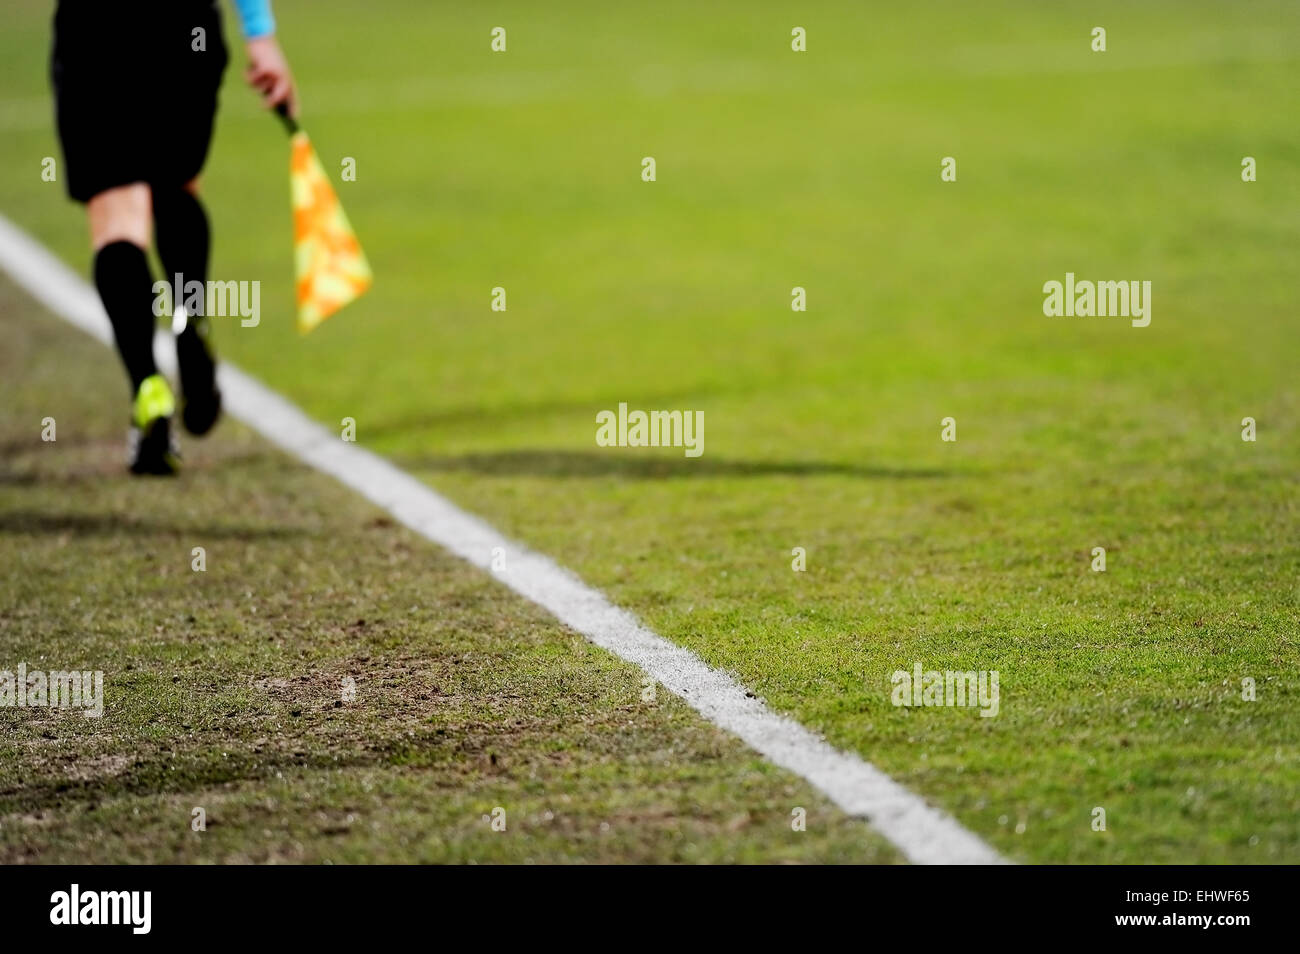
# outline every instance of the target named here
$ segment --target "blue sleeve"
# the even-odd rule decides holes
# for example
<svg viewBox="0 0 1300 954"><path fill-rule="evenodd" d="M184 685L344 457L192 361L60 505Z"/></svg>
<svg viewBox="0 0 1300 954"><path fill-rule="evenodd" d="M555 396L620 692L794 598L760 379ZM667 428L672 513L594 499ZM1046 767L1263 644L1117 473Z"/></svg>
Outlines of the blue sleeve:
<svg viewBox="0 0 1300 954"><path fill-rule="evenodd" d="M234 0L243 28L243 33L246 39L252 39L274 33L275 23L271 9L270 0Z"/></svg>

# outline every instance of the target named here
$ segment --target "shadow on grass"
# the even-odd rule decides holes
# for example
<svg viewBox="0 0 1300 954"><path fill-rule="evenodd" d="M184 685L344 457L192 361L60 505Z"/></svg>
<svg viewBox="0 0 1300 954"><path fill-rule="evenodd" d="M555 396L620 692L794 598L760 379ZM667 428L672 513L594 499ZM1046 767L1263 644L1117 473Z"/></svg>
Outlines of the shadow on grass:
<svg viewBox="0 0 1300 954"><path fill-rule="evenodd" d="M290 751L265 752L228 739L217 745L179 753L139 739L129 765L121 772L80 778L62 774L25 779L15 784L0 784L0 816L29 812L61 812L74 803L92 807L114 798L172 796L219 786L235 789L243 783L266 783L286 772L335 774L347 769L374 768L416 770L440 767L450 770L458 767L463 775L472 776L481 762L476 756L510 744L509 732L499 731L474 739L458 739L443 729L405 732L395 738L376 733L351 742L345 750L317 745L304 726L302 736L291 731L281 737L294 743ZM0 859L5 847L0 841Z"/></svg>
<svg viewBox="0 0 1300 954"><path fill-rule="evenodd" d="M448 428L459 427L491 428L565 415L576 415L595 424L595 415L598 410L617 407L621 400L628 400L627 396L618 397L570 398L539 401L521 401L485 407L478 404L412 413L387 419L368 421L365 427L365 439L369 441L400 437L408 439L427 432L437 434ZM736 388L723 389L707 383L690 388L637 396L636 407L669 407L692 406L703 399L727 395L734 396L745 392Z"/></svg>
<svg viewBox="0 0 1300 954"><path fill-rule="evenodd" d="M552 478L594 478L611 477L638 480L834 476L869 479L931 479L951 476L949 471L920 468L892 468L823 461L736 460L707 455L692 459L676 451L676 456L667 456L659 449L640 455L610 450L589 451L521 449L510 451L449 455L393 456L394 461L404 468L428 472L458 472L500 477L529 476Z"/></svg>
<svg viewBox="0 0 1300 954"><path fill-rule="evenodd" d="M275 525L219 524L180 524L145 517L116 514L54 513L30 510L9 510L0 512L0 535L66 535L79 537L152 536L182 536L200 538L249 541L271 539L288 539L309 535L309 529Z"/></svg>

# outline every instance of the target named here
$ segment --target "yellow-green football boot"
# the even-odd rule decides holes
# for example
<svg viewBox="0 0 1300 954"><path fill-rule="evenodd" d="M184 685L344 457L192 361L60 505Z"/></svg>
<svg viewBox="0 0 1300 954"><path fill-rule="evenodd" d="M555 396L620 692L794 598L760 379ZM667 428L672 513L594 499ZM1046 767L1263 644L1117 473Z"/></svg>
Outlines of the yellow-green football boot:
<svg viewBox="0 0 1300 954"><path fill-rule="evenodd" d="M171 421L175 411L175 399L166 379L160 374L154 374L144 380L137 391L134 402L131 428L128 438L128 462L131 473L141 475L173 475L179 469L179 454L171 432Z"/></svg>

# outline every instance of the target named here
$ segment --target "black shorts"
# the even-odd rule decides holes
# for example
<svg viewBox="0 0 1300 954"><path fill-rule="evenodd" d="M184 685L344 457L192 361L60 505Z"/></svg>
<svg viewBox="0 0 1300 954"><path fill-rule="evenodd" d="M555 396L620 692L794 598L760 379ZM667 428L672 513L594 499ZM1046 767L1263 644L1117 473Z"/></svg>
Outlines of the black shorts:
<svg viewBox="0 0 1300 954"><path fill-rule="evenodd" d="M167 188L187 183L201 171L211 140L220 84L229 57L222 37L220 13L213 0L134 0L120 3L107 0L59 0L55 15L51 67L58 132L64 155L63 177L71 198L83 202L108 189L138 181Z"/></svg>

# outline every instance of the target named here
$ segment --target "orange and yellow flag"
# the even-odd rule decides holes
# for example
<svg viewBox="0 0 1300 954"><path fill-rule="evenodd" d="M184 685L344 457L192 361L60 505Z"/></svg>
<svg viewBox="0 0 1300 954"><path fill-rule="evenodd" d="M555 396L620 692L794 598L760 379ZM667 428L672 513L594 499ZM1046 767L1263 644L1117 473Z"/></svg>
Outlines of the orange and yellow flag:
<svg viewBox="0 0 1300 954"><path fill-rule="evenodd" d="M298 328L301 333L309 332L335 312L364 293L371 285L374 276L336 194L305 132L299 130L293 133L291 143L290 177L294 231Z"/></svg>

